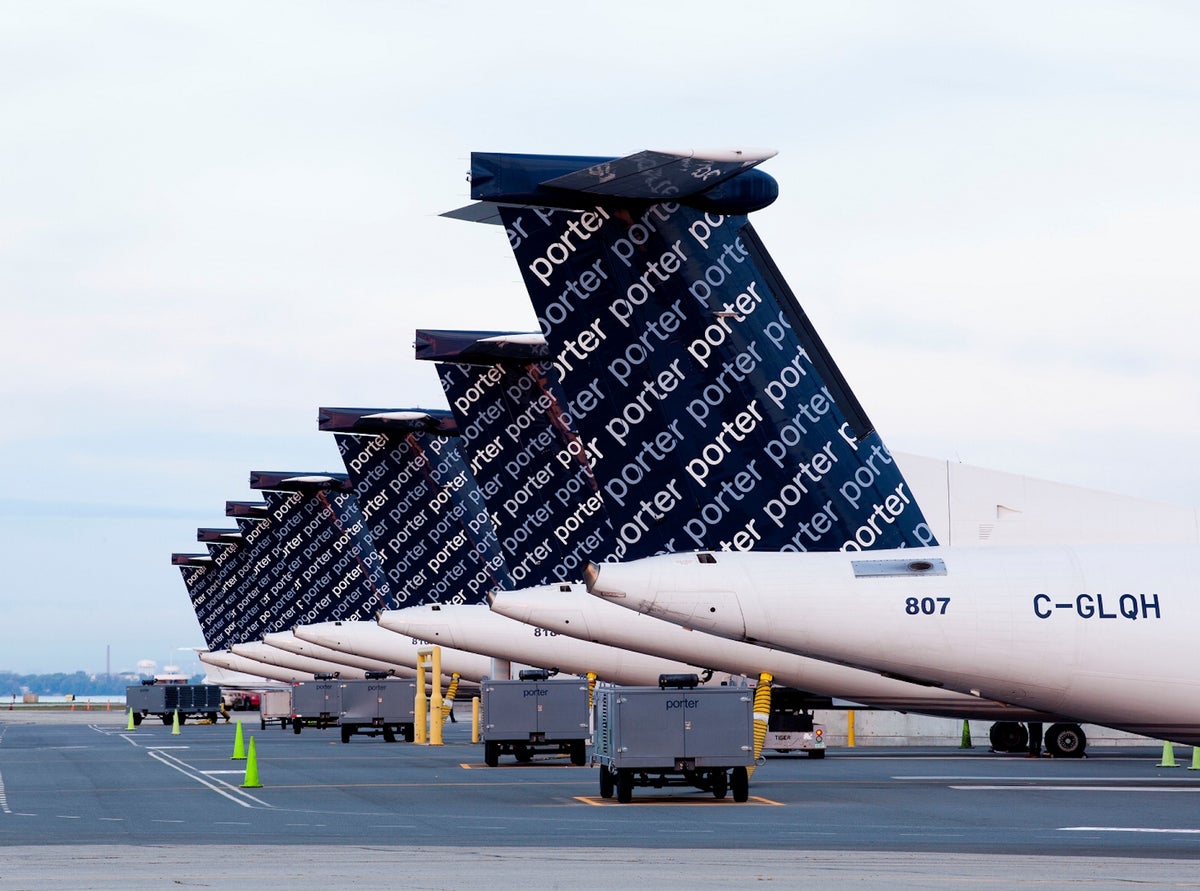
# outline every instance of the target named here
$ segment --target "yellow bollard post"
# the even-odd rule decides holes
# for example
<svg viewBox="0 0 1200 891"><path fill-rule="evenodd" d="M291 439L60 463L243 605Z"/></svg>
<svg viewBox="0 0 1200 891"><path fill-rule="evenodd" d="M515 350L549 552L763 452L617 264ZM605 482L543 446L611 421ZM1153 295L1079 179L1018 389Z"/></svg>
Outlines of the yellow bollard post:
<svg viewBox="0 0 1200 891"><path fill-rule="evenodd" d="M180 729L179 712L176 708L173 714L173 721L171 735L180 735L181 733Z"/></svg>
<svg viewBox="0 0 1200 891"><path fill-rule="evenodd" d="M1164 741L1161 762L1156 766L1166 768L1178 766L1175 759L1173 751L1173 744L1169 741Z"/></svg>
<svg viewBox="0 0 1200 891"><path fill-rule="evenodd" d="M441 679L441 653L440 646L434 645L432 649L432 662L431 677L433 694L430 702L429 715L429 744L435 746L443 746L443 700L440 683Z"/></svg>
<svg viewBox="0 0 1200 891"><path fill-rule="evenodd" d="M246 760L246 755L244 747L243 732L243 728L241 720L237 720L233 753L230 760Z"/></svg>
<svg viewBox="0 0 1200 891"><path fill-rule="evenodd" d="M472 721L471 742L475 744L480 743L480 698L476 696L472 698Z"/></svg>
<svg viewBox="0 0 1200 891"><path fill-rule="evenodd" d="M1200 746L1194 746L1192 750L1192 759L1191 766L1187 769L1192 770L1200 770Z"/></svg>
<svg viewBox="0 0 1200 891"><path fill-rule="evenodd" d="M427 726L425 676L425 664L423 652L418 651L418 657L415 700L414 709L414 744L425 744L427 740Z"/></svg>
<svg viewBox="0 0 1200 891"><path fill-rule="evenodd" d="M136 724L134 718L134 714L131 706L128 711L128 718L126 730L131 731L136 728Z"/></svg>
<svg viewBox="0 0 1200 891"><path fill-rule="evenodd" d="M855 732L855 709L850 709L847 713L847 747L855 747L856 743Z"/></svg>
<svg viewBox="0 0 1200 891"><path fill-rule="evenodd" d="M262 788L259 778L254 736L250 735L249 742L246 768L241 788Z"/></svg>

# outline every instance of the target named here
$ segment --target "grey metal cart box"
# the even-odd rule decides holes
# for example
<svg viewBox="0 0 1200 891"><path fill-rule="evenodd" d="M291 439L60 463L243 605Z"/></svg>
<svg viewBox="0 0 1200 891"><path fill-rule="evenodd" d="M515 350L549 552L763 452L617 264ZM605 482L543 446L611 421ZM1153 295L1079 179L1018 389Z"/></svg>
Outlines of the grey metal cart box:
<svg viewBox="0 0 1200 891"><path fill-rule="evenodd" d="M314 726L320 729L336 726L340 720L341 708L341 685L335 675L317 675L313 681L298 681L293 685L291 693L291 712L290 721L294 733L299 735L304 725Z"/></svg>
<svg viewBox="0 0 1200 891"><path fill-rule="evenodd" d="M588 682L582 679L551 679L545 670L522 671L520 680L485 680L481 686L481 736L484 742L484 759L487 766L496 767L500 754L511 753L521 763L529 762L536 751L569 753L572 763L581 766L586 763L586 748L589 731Z"/></svg>
<svg viewBox="0 0 1200 891"><path fill-rule="evenodd" d="M185 722L188 717L203 718L215 723L222 706L221 688L216 685L160 684L149 682L126 688L126 706L132 709L134 724L139 725L144 718L152 714L160 716L164 725L172 723L174 715L178 710L180 722Z"/></svg>
<svg viewBox="0 0 1200 891"><path fill-rule="evenodd" d="M665 676L658 687L596 687L594 703L595 747L591 762L600 766L600 796L611 799L615 791L619 802L629 802L635 785L659 788L669 785L687 785L710 791L720 800L732 789L734 801L748 800L748 769L753 763L753 690L741 687L698 687L696 676Z"/></svg>
<svg viewBox="0 0 1200 891"><path fill-rule="evenodd" d="M282 730L287 728L292 713L291 698L291 689L284 690L266 690L260 693L260 728L265 730L268 724L278 722Z"/></svg>
<svg viewBox="0 0 1200 891"><path fill-rule="evenodd" d="M416 682L369 676L366 680L349 680L341 682L341 704L340 725L342 743L348 743L353 734L382 735L385 742L395 742L398 736L410 743L414 738Z"/></svg>

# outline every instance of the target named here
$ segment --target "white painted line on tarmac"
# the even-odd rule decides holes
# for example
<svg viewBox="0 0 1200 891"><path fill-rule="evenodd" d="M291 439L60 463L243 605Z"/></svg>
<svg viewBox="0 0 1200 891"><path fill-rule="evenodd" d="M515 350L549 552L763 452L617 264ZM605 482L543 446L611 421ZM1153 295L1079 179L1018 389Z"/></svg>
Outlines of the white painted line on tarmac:
<svg viewBox="0 0 1200 891"><path fill-rule="evenodd" d="M972 775L898 775L891 778L895 780L914 781L1001 782L1005 781L1036 782L1047 780L1047 776ZM1151 783L1155 782L1176 783L1180 782L1179 777L1157 777L1136 776L1132 777L1104 777L1105 782L1128 782ZM1081 783L1096 782L1096 777L1056 777L1052 780L1057 783ZM1196 783L1200 787L1200 780Z"/></svg>
<svg viewBox="0 0 1200 891"><path fill-rule="evenodd" d="M260 807L265 808L273 808L273 806L239 789L219 780L210 782L194 768L177 759L172 755L151 750L148 754L157 761L180 772L226 798L246 808Z"/></svg>
<svg viewBox="0 0 1200 891"><path fill-rule="evenodd" d="M1060 827L1059 831L1115 832L1146 833L1173 834L1200 834L1200 829L1168 828L1122 827Z"/></svg>
<svg viewBox="0 0 1200 891"><path fill-rule="evenodd" d="M1141 792L1200 793L1200 785L1183 787L1145 786L1092 786L1036 785L1014 784L1012 785L950 785L950 789L970 791L1061 791L1084 792L1098 791L1105 792Z"/></svg>

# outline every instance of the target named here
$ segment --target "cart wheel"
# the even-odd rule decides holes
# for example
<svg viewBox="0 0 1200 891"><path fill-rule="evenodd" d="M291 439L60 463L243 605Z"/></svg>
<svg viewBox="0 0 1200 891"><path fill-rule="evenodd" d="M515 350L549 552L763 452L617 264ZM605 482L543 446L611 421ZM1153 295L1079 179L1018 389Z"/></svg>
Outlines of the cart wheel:
<svg viewBox="0 0 1200 891"><path fill-rule="evenodd" d="M484 745L484 758L485 764L489 767L496 767L498 764L499 750L498 743L491 741L486 741Z"/></svg>
<svg viewBox="0 0 1200 891"><path fill-rule="evenodd" d="M172 720L171 716L165 714L160 716L163 726L169 726L172 724Z"/></svg>
<svg viewBox="0 0 1200 891"><path fill-rule="evenodd" d="M632 770L628 769L618 769L617 774L616 785L617 799L619 803L628 803L632 801L633 779L634 779Z"/></svg>
<svg viewBox="0 0 1200 891"><path fill-rule="evenodd" d="M719 770L711 773L711 790L714 798L721 800L725 798L727 793L729 784L728 777L724 770Z"/></svg>
<svg viewBox="0 0 1200 891"><path fill-rule="evenodd" d="M344 724L340 729L341 742L345 744L349 743L352 731L350 727Z"/></svg>
<svg viewBox="0 0 1200 891"><path fill-rule="evenodd" d="M394 729L390 727L384 727L382 733L385 743L394 743L397 739Z"/></svg>
<svg viewBox="0 0 1200 891"><path fill-rule="evenodd" d="M826 751L825 749L814 749L808 751L807 756L809 758L818 759L822 759L825 757Z"/></svg>
<svg viewBox="0 0 1200 891"><path fill-rule="evenodd" d="M414 725L407 724L402 726L402 737L404 741L409 743L413 742L415 735Z"/></svg>
<svg viewBox="0 0 1200 891"><path fill-rule="evenodd" d="M600 794L603 799L612 799L615 786L612 771L606 766L601 764L600 771Z"/></svg>
<svg viewBox="0 0 1200 891"><path fill-rule="evenodd" d="M266 723L265 719L260 717L260 729L265 731L266 727Z"/></svg>
<svg viewBox="0 0 1200 891"><path fill-rule="evenodd" d="M532 762L533 752L524 745L518 745L514 751L515 758L519 763L526 764Z"/></svg>
<svg viewBox="0 0 1200 891"><path fill-rule="evenodd" d="M294 734L300 734L302 722L296 719L293 719L292 724Z"/></svg>
<svg viewBox="0 0 1200 891"><path fill-rule="evenodd" d="M745 803L748 799L748 773L746 767L736 767L731 771L730 783L734 802Z"/></svg>
<svg viewBox="0 0 1200 891"><path fill-rule="evenodd" d="M143 720L143 716L135 713L133 717L135 727L140 726Z"/></svg>
<svg viewBox="0 0 1200 891"><path fill-rule="evenodd" d="M586 762L586 749L584 740L576 740L571 742L570 755L571 763L576 766L583 766Z"/></svg>

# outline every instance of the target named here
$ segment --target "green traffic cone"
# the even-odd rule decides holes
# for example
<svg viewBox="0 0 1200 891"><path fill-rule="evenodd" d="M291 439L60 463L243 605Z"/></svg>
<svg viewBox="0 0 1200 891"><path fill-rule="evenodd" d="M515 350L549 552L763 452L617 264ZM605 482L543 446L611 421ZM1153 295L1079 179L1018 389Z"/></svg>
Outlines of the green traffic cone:
<svg viewBox="0 0 1200 891"><path fill-rule="evenodd" d="M173 721L171 735L181 735L178 709L175 709L173 717Z"/></svg>
<svg viewBox="0 0 1200 891"><path fill-rule="evenodd" d="M1173 744L1169 741L1164 741L1163 746L1162 761L1156 766L1161 767L1178 767L1173 752Z"/></svg>
<svg viewBox="0 0 1200 891"><path fill-rule="evenodd" d="M1192 761L1191 766L1187 769L1192 770L1200 770L1200 746L1194 746L1192 750Z"/></svg>
<svg viewBox="0 0 1200 891"><path fill-rule="evenodd" d="M128 718L126 731L130 731L134 730L136 726L132 706L128 710Z"/></svg>
<svg viewBox="0 0 1200 891"><path fill-rule="evenodd" d="M261 788L262 784L259 780L254 736L251 736L249 740L246 768L242 788Z"/></svg>
<svg viewBox="0 0 1200 891"><path fill-rule="evenodd" d="M968 720L964 720L963 723L960 748L967 749L973 748L970 729Z"/></svg>
<svg viewBox="0 0 1200 891"><path fill-rule="evenodd" d="M244 746L242 721L238 720L236 727L234 749L230 760L246 760L246 755Z"/></svg>

